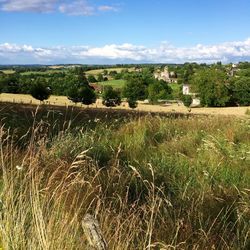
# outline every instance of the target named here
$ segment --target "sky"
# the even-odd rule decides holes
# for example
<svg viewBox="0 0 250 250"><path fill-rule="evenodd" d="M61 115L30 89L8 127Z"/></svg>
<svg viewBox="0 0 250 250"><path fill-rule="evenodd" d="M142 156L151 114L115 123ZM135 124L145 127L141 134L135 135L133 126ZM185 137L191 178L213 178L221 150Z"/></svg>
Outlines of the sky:
<svg viewBox="0 0 250 250"><path fill-rule="evenodd" d="M99 64L138 63L181 63L186 62L211 63L219 61L225 63L243 61L250 61L250 0L0 0L0 64L62 64L66 63Z"/></svg>

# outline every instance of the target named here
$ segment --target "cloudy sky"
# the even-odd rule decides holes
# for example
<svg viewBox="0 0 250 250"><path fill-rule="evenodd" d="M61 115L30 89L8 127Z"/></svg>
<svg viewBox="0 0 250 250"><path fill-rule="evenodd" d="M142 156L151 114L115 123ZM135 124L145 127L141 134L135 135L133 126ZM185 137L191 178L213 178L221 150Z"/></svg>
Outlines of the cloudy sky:
<svg viewBox="0 0 250 250"><path fill-rule="evenodd" d="M165 63L179 63L188 61L203 62L212 62L221 61L225 63L250 60L250 0L244 0L103 0L0 0L0 64L33 64L84 63L88 64L119 63L138 63L142 62Z"/></svg>

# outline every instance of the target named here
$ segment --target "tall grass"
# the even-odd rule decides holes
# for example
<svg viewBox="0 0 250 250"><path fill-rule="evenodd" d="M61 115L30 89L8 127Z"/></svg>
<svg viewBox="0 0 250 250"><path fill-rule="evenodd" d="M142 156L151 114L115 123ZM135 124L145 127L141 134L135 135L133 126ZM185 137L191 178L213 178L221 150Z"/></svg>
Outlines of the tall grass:
<svg viewBox="0 0 250 250"><path fill-rule="evenodd" d="M0 131L1 143L0 153L2 170L1 187L1 223L0 229L3 249L89 249L80 223L87 212L97 218L110 249L250 249L250 159L249 148L250 144L249 121L214 117L199 117L174 119L146 116L123 123L113 121L113 125L109 122L96 119L95 124L76 131L68 126L66 130L48 133L46 123L39 121L31 126L29 134L25 133L28 143L25 147L20 147L13 132L9 132L8 127L2 126Z"/></svg>

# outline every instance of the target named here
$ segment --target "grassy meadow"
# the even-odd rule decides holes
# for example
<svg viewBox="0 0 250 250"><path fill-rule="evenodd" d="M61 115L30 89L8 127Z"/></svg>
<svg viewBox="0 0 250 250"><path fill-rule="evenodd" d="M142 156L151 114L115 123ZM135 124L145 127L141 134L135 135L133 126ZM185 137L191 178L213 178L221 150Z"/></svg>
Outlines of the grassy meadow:
<svg viewBox="0 0 250 250"><path fill-rule="evenodd" d="M106 86L111 86L115 89L120 89L120 90L124 87L125 83L125 80L119 79L121 80L111 80L97 83L99 84L97 85Z"/></svg>
<svg viewBox="0 0 250 250"><path fill-rule="evenodd" d="M109 109L105 110L39 106L38 108L33 106L1 103L0 108L0 119L1 211L0 224L1 248L6 249L89 249L81 225L84 214L89 213L96 217L110 249L118 250L135 249L250 249L250 119L220 116L175 115L171 114L163 116Z"/></svg>

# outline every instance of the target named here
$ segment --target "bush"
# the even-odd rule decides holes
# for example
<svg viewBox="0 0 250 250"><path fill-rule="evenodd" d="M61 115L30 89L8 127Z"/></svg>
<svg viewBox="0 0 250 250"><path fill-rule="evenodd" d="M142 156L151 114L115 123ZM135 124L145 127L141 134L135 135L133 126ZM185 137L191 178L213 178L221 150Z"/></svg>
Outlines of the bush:
<svg viewBox="0 0 250 250"><path fill-rule="evenodd" d="M88 77L88 81L91 83L96 83L97 81L97 80L93 75L89 75Z"/></svg>
<svg viewBox="0 0 250 250"><path fill-rule="evenodd" d="M51 91L50 87L46 86L46 82L45 81L41 79L37 79L37 80L33 85L30 90L30 94L36 99L41 100L39 101L43 101L47 99L48 99L51 93Z"/></svg>
<svg viewBox="0 0 250 250"><path fill-rule="evenodd" d="M154 83L149 85L148 90L148 99L149 99L151 103L156 103L158 100L163 99L167 99L171 98L172 89L165 81L161 80L159 81L157 80L156 79Z"/></svg>
<svg viewBox="0 0 250 250"><path fill-rule="evenodd" d="M182 100L183 104L187 107L191 107L190 106L192 103L192 97L189 95L184 95L182 96Z"/></svg>
<svg viewBox="0 0 250 250"><path fill-rule="evenodd" d="M235 103L242 106L246 106L250 105L250 77L242 77L240 78L234 82L233 87L233 99Z"/></svg>
<svg viewBox="0 0 250 250"><path fill-rule="evenodd" d="M137 107L138 104L136 100L134 99L128 99L128 103L129 107L133 109Z"/></svg>
<svg viewBox="0 0 250 250"><path fill-rule="evenodd" d="M104 91L102 96L103 100L103 104L108 107L113 107L117 106L121 104L121 98L120 93L116 90L115 90L110 86L105 86Z"/></svg>
<svg viewBox="0 0 250 250"><path fill-rule="evenodd" d="M90 86L87 85L82 87L81 88L79 91L79 95L81 99L81 102L86 105L89 105L96 102L96 95L94 91L95 90L90 87Z"/></svg>
<svg viewBox="0 0 250 250"><path fill-rule="evenodd" d="M196 72L196 73L192 78L192 86L195 92L196 90L199 94L201 102L201 105L205 106L214 107L222 107L227 105L230 101L230 97L228 88L225 83L227 78L226 74L222 70L210 69L203 69L205 70L200 70Z"/></svg>

